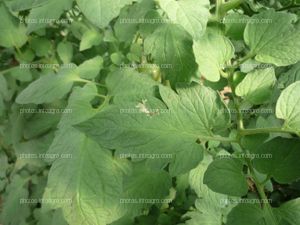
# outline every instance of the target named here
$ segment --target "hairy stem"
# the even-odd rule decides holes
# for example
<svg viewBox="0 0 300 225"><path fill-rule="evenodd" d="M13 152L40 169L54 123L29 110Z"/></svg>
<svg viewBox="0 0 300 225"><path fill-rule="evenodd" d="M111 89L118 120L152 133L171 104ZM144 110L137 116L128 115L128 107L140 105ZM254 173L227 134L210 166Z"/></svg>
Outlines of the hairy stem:
<svg viewBox="0 0 300 225"><path fill-rule="evenodd" d="M232 0L227 2L226 1L223 5L222 3L221 10L224 15L227 13L225 12L227 12L238 7L238 6L244 2L244 0Z"/></svg>
<svg viewBox="0 0 300 225"><path fill-rule="evenodd" d="M262 128L246 129L242 129L239 131L242 136L252 135L254 134L271 133L289 133L299 135L296 132L291 130L285 129L279 127L277 128Z"/></svg>
<svg viewBox="0 0 300 225"><path fill-rule="evenodd" d="M223 3L223 0L216 0L216 13L215 11L217 21L221 21L219 20L222 19L223 15L222 17L222 12L221 7Z"/></svg>
<svg viewBox="0 0 300 225"><path fill-rule="evenodd" d="M270 204L264 191L264 184L261 184L257 178L255 174L255 172L250 159L246 159L246 160L251 176L252 177L263 205L263 209L267 210L266 211L266 223L274 225L278 225L278 224L272 210L272 208ZM233 76L234 70L231 70L229 74L228 81L228 83L232 90L232 93L235 107L237 111L237 125L238 133L237 140L240 146L243 150L245 152L247 151L243 149L243 148L241 144L241 137L249 132L250 129L244 129L243 120L242 115L240 109L238 97L235 94L235 88L233 84ZM250 58L250 55L245 56L241 61L246 61L249 56ZM254 129L252 130L256 130L258 129Z"/></svg>
<svg viewBox="0 0 300 225"><path fill-rule="evenodd" d="M266 221L268 224L277 225L278 225L278 221L277 221L270 204L268 198L265 193L264 189L264 185L259 182L255 174L255 172L251 162L249 158L247 161L247 163L251 176L252 177L258 192L259 196L262 201L261 203L263 207L264 210L265 208L266 217Z"/></svg>

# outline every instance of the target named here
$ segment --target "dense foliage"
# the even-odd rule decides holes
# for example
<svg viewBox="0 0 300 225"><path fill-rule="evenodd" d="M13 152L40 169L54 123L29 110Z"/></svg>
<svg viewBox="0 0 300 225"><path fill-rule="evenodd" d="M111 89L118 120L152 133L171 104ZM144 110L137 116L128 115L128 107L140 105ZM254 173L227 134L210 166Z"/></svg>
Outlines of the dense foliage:
<svg viewBox="0 0 300 225"><path fill-rule="evenodd" d="M215 0L104 0L0 0L0 225L197 225L300 225L300 19L300 0Z"/></svg>

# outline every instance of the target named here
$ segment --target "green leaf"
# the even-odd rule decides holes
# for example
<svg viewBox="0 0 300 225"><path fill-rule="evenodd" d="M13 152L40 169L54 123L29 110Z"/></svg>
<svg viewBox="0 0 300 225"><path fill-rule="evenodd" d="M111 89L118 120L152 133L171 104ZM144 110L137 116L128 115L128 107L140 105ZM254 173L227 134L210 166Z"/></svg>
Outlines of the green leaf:
<svg viewBox="0 0 300 225"><path fill-rule="evenodd" d="M49 0L15 0L11 2L11 7L13 11L20 11L27 10L34 7L38 7L41 6L47 2Z"/></svg>
<svg viewBox="0 0 300 225"><path fill-rule="evenodd" d="M137 31L139 24L143 24L143 20L148 11L149 11L155 7L154 1L145 0L141 0L143 1L137 2L137 3L122 9L118 19L115 24L114 26L115 34L119 41L131 42L134 36Z"/></svg>
<svg viewBox="0 0 300 225"><path fill-rule="evenodd" d="M69 10L72 6L73 0L63 0L65 1L57 0L49 0L41 4L38 8L33 6L27 19L28 23L27 32L30 33L39 29L46 27L48 24L53 23L60 18L61 14L66 10Z"/></svg>
<svg viewBox="0 0 300 225"><path fill-rule="evenodd" d="M172 0L159 0L159 3L162 9L166 12L168 16L173 22L178 24L182 26L195 40L199 39L205 32L207 22L210 15L209 10L209 1L205 0L197 1L199 0L178 0L180 1Z"/></svg>
<svg viewBox="0 0 300 225"><path fill-rule="evenodd" d="M94 46L95 46L99 45L102 41L103 37L101 33L98 30L94 29L89 29L85 31L84 31L82 36L81 39L80 46L79 50L82 51L86 50Z"/></svg>
<svg viewBox="0 0 300 225"><path fill-rule="evenodd" d="M260 208L259 204L242 204L242 203L232 209L227 218L227 225L242 225L240 224L247 225L270 225L265 223L265 215L264 211Z"/></svg>
<svg viewBox="0 0 300 225"><path fill-rule="evenodd" d="M277 102L276 109L276 116L281 119L285 120L283 128L285 129L289 129L296 132L300 134L300 106L299 104L300 98L299 94L300 90L300 81L297 81L286 88L281 94Z"/></svg>
<svg viewBox="0 0 300 225"><path fill-rule="evenodd" d="M207 185L210 189L216 192L232 196L242 196L248 193L248 187L245 175L244 175L242 170L243 168L243 163L236 159L231 159L225 158L223 159L217 159L212 162L208 167L205 173L203 183ZM227 177L231 179L223 179Z"/></svg>
<svg viewBox="0 0 300 225"><path fill-rule="evenodd" d="M111 54L110 58L113 63L118 66L119 66L124 62L125 58L125 56L120 52L113 52L115 53Z"/></svg>
<svg viewBox="0 0 300 225"><path fill-rule="evenodd" d="M253 162L256 169L261 172L265 174L271 175L277 182L282 183L289 183L296 180L300 178L300 166L298 162L298 158L300 157L299 147L300 149L300 141L297 139L289 139L278 137L271 140L258 147L257 153L261 155L266 154L271 155L271 158L255 158Z"/></svg>
<svg viewBox="0 0 300 225"><path fill-rule="evenodd" d="M0 37L0 46L6 47L7 48L16 47L20 47L26 43L27 39L26 33L26 29L24 25L19 23L21 22L16 18L12 16L4 4L5 3L0 3L0 18L1 22L0 25L0 30L2 34Z"/></svg>
<svg viewBox="0 0 300 225"><path fill-rule="evenodd" d="M76 72L78 75L79 73L80 78L87 79L92 79L96 77L99 73L103 66L103 59L101 56L97 56L93 58L85 61L77 67Z"/></svg>
<svg viewBox="0 0 300 225"><path fill-rule="evenodd" d="M8 87L6 79L3 74L0 74L0 96L4 97L2 98L7 98L9 94Z"/></svg>
<svg viewBox="0 0 300 225"><path fill-rule="evenodd" d="M19 175L15 175L12 181L7 188L7 193L3 196L3 200L1 200L3 204L3 208L1 210L0 218L2 223L6 225L7 224L8 225L21 224L23 221L24 223L26 219L30 214L30 209L28 203L26 203L26 200L28 200L29 193L26 187L27 182L28 184L28 179L24 178ZM16 216L16 212L18 212L18 216Z"/></svg>
<svg viewBox="0 0 300 225"><path fill-rule="evenodd" d="M262 12L251 17L252 21L258 21L254 23L250 21L247 25L245 29L244 35L244 39L246 43L250 48L252 55L256 55L255 58L257 61L265 63L271 63L277 66L284 66L288 65L293 64L300 60L300 42L298 41L300 38L300 26L295 27L293 24L297 19L296 15L284 12L276 12L273 10L267 10Z"/></svg>
<svg viewBox="0 0 300 225"><path fill-rule="evenodd" d="M82 122L90 118L95 115L98 111L98 109L93 108L90 102L90 101L94 99L97 94L97 89L96 85L91 83L92 84L87 84L83 87L75 87L70 95L66 109L69 113L67 113L63 114L58 126L60 127L69 126Z"/></svg>
<svg viewBox="0 0 300 225"><path fill-rule="evenodd" d="M228 61L232 58L234 54L234 50L233 46L229 40L225 37L221 35L210 32L208 32L203 36L198 41L194 42L193 48L197 64L201 73L207 80L217 82L220 78L220 72L225 66L227 61ZM218 46L218 48L215 47Z"/></svg>
<svg viewBox="0 0 300 225"><path fill-rule="evenodd" d="M280 85L285 88L295 82L300 80L300 62L294 65L286 72L280 76L279 81Z"/></svg>
<svg viewBox="0 0 300 225"><path fill-rule="evenodd" d="M179 174L183 174L188 172L192 169L196 167L203 158L203 154L204 148L200 145L191 145L191 147L174 155L174 158L169 167L169 171L172 176L175 176Z"/></svg>
<svg viewBox="0 0 300 225"><path fill-rule="evenodd" d="M120 197L122 193L122 180L123 174L120 163L116 161L108 150L102 148L93 141L87 138L83 134L72 128L67 128L59 131L48 152L50 154L71 154L73 158L59 158L55 160L49 173L48 182L44 198L47 199L59 199L62 201L51 201L47 207L54 208L62 208L65 217L69 224L76 225L103 225L108 224L121 217L123 214L120 208Z"/></svg>
<svg viewBox="0 0 300 225"><path fill-rule="evenodd" d="M125 153L174 153L191 148L192 144L196 145L196 139L204 140L216 137L216 133L219 132L229 126L230 116L225 106L216 92L203 86L196 85L178 89L178 94L166 87L160 87L160 92L163 102L156 98L150 96L140 99L135 99L105 108L94 117L76 126L90 137L97 141L102 145L108 148L120 150Z"/></svg>
<svg viewBox="0 0 300 225"><path fill-rule="evenodd" d="M154 32L158 27L159 27L164 25L161 23L157 23L154 22L150 23L144 23L140 24L139 29L139 33L140 33L142 37L146 37ZM149 10L144 17L145 19L145 21L162 21L163 18L162 17L157 10Z"/></svg>
<svg viewBox="0 0 300 225"><path fill-rule="evenodd" d="M40 37L35 37L37 38L32 38L30 41L30 46L34 51L36 55L40 57L47 56L49 54L49 50L50 52L52 46L51 41L46 38Z"/></svg>
<svg viewBox="0 0 300 225"><path fill-rule="evenodd" d="M61 116L60 113L38 113L33 115L30 119L25 122L23 131L24 135L24 138L29 139L31 139L40 135L45 134L45 133L53 128L55 128L59 121Z"/></svg>
<svg viewBox="0 0 300 225"><path fill-rule="evenodd" d="M280 218L281 216L282 221L288 222L288 225L298 225L300 220L300 198L295 198L297 199L291 200L289 201L280 206L278 209L276 207L275 211L279 216Z"/></svg>
<svg viewBox="0 0 300 225"><path fill-rule="evenodd" d="M113 100L115 104L116 103L121 102L127 99L143 95L154 95L155 87L159 84L154 81L148 75L140 73L132 69L124 68L109 74L106 80L106 84L108 88L108 95L114 96Z"/></svg>
<svg viewBox="0 0 300 225"><path fill-rule="evenodd" d="M249 18L249 16L242 14L236 13L233 13L226 15L223 20L223 22L225 25L225 32L227 36L235 40L243 40L243 36L246 25L246 23Z"/></svg>
<svg viewBox="0 0 300 225"><path fill-rule="evenodd" d="M162 170L152 170L144 166L135 165L131 174L124 178L124 192L121 199L121 204L130 214L137 215L141 214L144 210L150 208L151 205L153 205L153 200L160 200L155 204L161 206L162 200L166 198L172 185L171 178L167 172Z"/></svg>
<svg viewBox="0 0 300 225"><path fill-rule="evenodd" d="M39 138L33 139L28 141L17 143L15 146L15 151L17 158L16 162L14 166L14 172L18 172L19 171L27 165L31 166L32 167L37 170L41 168L45 168L46 167L46 163L44 162L44 158L45 154L50 146L52 142L54 137L53 133L48 133L48 134Z"/></svg>
<svg viewBox="0 0 300 225"><path fill-rule="evenodd" d="M45 213L40 209L35 209L34 214L35 217L38 222L37 225L68 225L64 218L61 210L50 211L50 212Z"/></svg>
<svg viewBox="0 0 300 225"><path fill-rule="evenodd" d="M176 82L187 82L191 80L191 77L195 76L196 69L196 65L192 49L192 41L188 33L179 26L174 24L167 24L159 27L149 36L145 39L144 44L145 53L151 55L155 62L160 68L163 72L166 78L175 86Z"/></svg>
<svg viewBox="0 0 300 225"><path fill-rule="evenodd" d="M57 52L59 56L62 61L62 62L66 64L71 62L73 55L73 48L72 43L68 42L60 42L57 47Z"/></svg>
<svg viewBox="0 0 300 225"><path fill-rule="evenodd" d="M5 155L3 151L0 154L0 191L4 191L3 190L6 186L6 185L8 182L8 180L6 176L7 172L7 171L9 168L8 160L6 155ZM1 219L1 215L0 217Z"/></svg>
<svg viewBox="0 0 300 225"><path fill-rule="evenodd" d="M20 66L16 66L18 67L14 67L8 70L5 74L6 74L13 77L18 80L24 82L28 82L32 80L32 74L30 70L31 69L24 68L20 68Z"/></svg>
<svg viewBox="0 0 300 225"><path fill-rule="evenodd" d="M196 193L198 197L195 204L197 211L188 212L185 216L192 218L185 223L188 225L198 225L200 220L204 224L217 225L222 225L222 218L227 215L227 210L232 207L228 200L229 200L228 196L214 192L205 184L203 182L204 175L206 170L209 165L213 160L211 156L205 154L204 160L194 169L190 171L189 176L189 183L191 187Z"/></svg>
<svg viewBox="0 0 300 225"><path fill-rule="evenodd" d="M32 103L37 104L46 103L50 103L55 100L60 99L66 95L70 91L74 81L78 78L73 69L63 69L57 74L50 74L43 76L37 80L32 83L17 96L16 102L19 104L25 104Z"/></svg>
<svg viewBox="0 0 300 225"><path fill-rule="evenodd" d="M242 81L236 88L236 93L237 95L242 97L247 101L251 103L256 105L265 103L271 97L273 90L273 88L276 82L276 78L274 69L272 67L270 68L263 69L257 70L255 70L247 74L246 76Z"/></svg>
<svg viewBox="0 0 300 225"><path fill-rule="evenodd" d="M104 28L108 25L110 21L119 15L120 11L125 5L130 4L134 1L132 0L115 0L113 5L110 0L90 0L88 5L85 0L76 0L77 3L80 9L85 16L95 25L100 28Z"/></svg>

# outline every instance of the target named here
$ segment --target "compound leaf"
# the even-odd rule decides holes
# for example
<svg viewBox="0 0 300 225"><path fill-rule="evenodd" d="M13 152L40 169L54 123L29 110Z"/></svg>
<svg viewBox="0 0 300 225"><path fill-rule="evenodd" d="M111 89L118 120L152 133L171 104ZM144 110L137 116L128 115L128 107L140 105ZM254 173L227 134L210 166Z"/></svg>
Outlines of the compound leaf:
<svg viewBox="0 0 300 225"><path fill-rule="evenodd" d="M91 119L76 126L77 127L102 145L114 149L121 149L126 153L173 153L181 151L191 147L191 144L197 145L195 141L199 138L204 140L215 135L219 131L229 126L230 117L227 109L216 92L209 88L202 86L196 85L192 87L182 88L178 89L178 94L168 88L160 87L160 92L163 102L156 98L149 96L145 99L135 100L114 105L106 108Z"/></svg>

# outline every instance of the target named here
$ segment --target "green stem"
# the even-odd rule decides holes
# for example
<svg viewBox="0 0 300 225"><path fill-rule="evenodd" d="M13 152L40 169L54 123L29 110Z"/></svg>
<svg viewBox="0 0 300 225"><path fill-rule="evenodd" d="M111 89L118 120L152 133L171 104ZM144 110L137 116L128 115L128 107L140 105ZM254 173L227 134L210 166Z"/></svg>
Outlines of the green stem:
<svg viewBox="0 0 300 225"><path fill-rule="evenodd" d="M107 88L106 85L102 84L92 81L80 78L75 79L74 81L86 83L92 83L100 87Z"/></svg>
<svg viewBox="0 0 300 225"><path fill-rule="evenodd" d="M0 74L4 74L8 72L14 68L16 67L12 67L1 71L0 70Z"/></svg>
<svg viewBox="0 0 300 225"><path fill-rule="evenodd" d="M234 72L232 71L230 71L228 78L228 83L232 91L232 94L235 108L237 112L237 129L239 130L243 130L244 128L243 120L243 116L242 116L239 104L239 100L237 96L235 94L235 87L233 83L233 76Z"/></svg>
<svg viewBox="0 0 300 225"><path fill-rule="evenodd" d="M300 7L300 5L295 5L291 4L293 5L289 5L285 7L279 9L276 11L282 11L286 10Z"/></svg>
<svg viewBox="0 0 300 225"><path fill-rule="evenodd" d="M225 16L226 12L227 12L238 7L238 6L244 2L244 0L232 0L227 2L226 2L222 4L221 9L221 10L224 14Z"/></svg>
<svg viewBox="0 0 300 225"><path fill-rule="evenodd" d="M224 137L212 136L202 136L198 138L200 140L209 141L213 141L228 142L237 142L237 140L233 138Z"/></svg>
<svg viewBox="0 0 300 225"><path fill-rule="evenodd" d="M232 90L233 99L234 101L234 105L237 111L237 120L238 132L237 139L239 144L243 150L245 152L246 152L243 148L241 144L241 138L242 136L261 131L268 133L271 131L270 130L262 128L261 130L257 129L244 129L244 127L242 115L240 109L239 100L237 96L235 94L235 87L233 84L233 78L234 70L230 70L230 72L228 78L228 83ZM250 159L246 159L246 160L251 176L252 177L263 205L264 209L266 209L266 219L267 224L278 225L278 224L272 210L271 206L268 201L267 197L264 191L264 185L261 184L257 178L255 174L255 172ZM242 64L245 61L254 56L251 55L253 54L248 54L243 58L239 61L238 65ZM275 130L278 131L278 129Z"/></svg>
<svg viewBox="0 0 300 225"><path fill-rule="evenodd" d="M106 95L98 94L97 95L97 96L103 98L103 99L107 99L107 96Z"/></svg>
<svg viewBox="0 0 300 225"><path fill-rule="evenodd" d="M255 56L255 54L253 53L248 53L248 54L239 60L234 66L234 68L237 68L238 67L245 62Z"/></svg>
<svg viewBox="0 0 300 225"><path fill-rule="evenodd" d="M264 189L264 185L260 184L255 174L255 172L251 163L250 159L246 159L247 163L251 176L252 177L258 192L259 196L262 201L262 205L265 210L266 214L266 219L268 224L277 225L279 225L278 222L275 217L271 206L265 193Z"/></svg>
<svg viewBox="0 0 300 225"><path fill-rule="evenodd" d="M224 0L216 0L216 10L215 14L216 14L217 21L221 21L219 20L223 18L221 8L223 1Z"/></svg>
<svg viewBox="0 0 300 225"><path fill-rule="evenodd" d="M271 133L292 133L298 135L295 131L284 129L279 127L277 128L263 128L247 129L242 129L239 131L242 136L252 135L254 134Z"/></svg>

